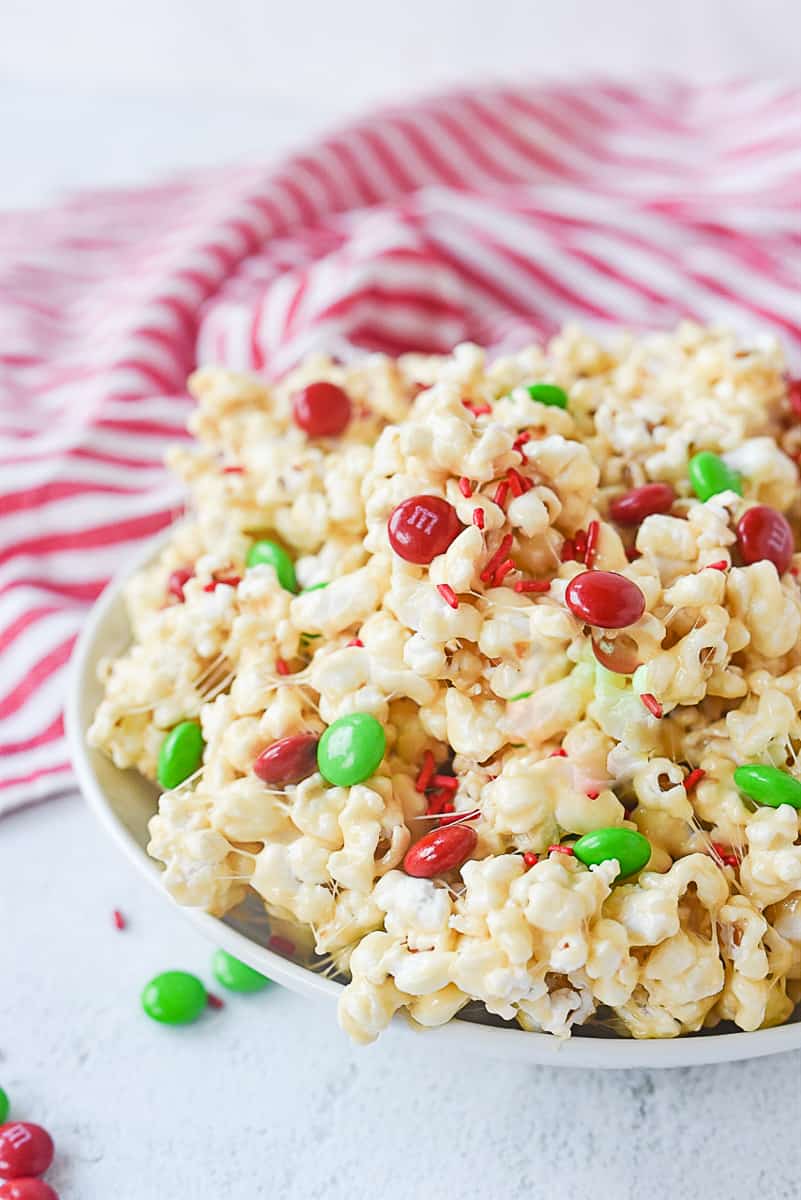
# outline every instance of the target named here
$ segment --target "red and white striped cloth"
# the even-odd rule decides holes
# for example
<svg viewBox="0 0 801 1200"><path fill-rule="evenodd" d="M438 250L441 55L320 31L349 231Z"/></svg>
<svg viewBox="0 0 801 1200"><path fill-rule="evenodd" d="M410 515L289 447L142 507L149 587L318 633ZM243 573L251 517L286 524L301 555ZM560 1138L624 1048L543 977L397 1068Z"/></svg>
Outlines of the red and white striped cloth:
<svg viewBox="0 0 801 1200"><path fill-rule="evenodd" d="M801 346L801 90L763 81L698 88L664 82L638 89L612 85L501 88L453 94L383 111L332 135L281 165L206 171L141 190L83 194L56 209L4 217L0 232L0 811L61 791L70 784L61 713L65 666L87 608L140 541L167 524L182 501L160 464L167 444L181 436L190 404L183 381L197 362L219 362L278 375L312 349L347 356L368 349L445 351L465 338L505 349L546 335L570 318L595 326L667 327L682 316L780 332L797 364Z"/></svg>

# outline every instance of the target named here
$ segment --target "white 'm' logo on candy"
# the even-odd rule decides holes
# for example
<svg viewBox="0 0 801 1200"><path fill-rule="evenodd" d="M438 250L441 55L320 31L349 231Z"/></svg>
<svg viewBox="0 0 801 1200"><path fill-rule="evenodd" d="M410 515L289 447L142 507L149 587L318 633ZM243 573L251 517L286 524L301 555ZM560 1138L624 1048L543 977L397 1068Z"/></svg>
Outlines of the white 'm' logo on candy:
<svg viewBox="0 0 801 1200"><path fill-rule="evenodd" d="M426 534L430 534L438 521L437 514L417 504L408 520L408 524L412 527Z"/></svg>
<svg viewBox="0 0 801 1200"><path fill-rule="evenodd" d="M32 1136L30 1131L21 1124L17 1124L8 1128L5 1132L4 1139L8 1142L16 1149L30 1141Z"/></svg>

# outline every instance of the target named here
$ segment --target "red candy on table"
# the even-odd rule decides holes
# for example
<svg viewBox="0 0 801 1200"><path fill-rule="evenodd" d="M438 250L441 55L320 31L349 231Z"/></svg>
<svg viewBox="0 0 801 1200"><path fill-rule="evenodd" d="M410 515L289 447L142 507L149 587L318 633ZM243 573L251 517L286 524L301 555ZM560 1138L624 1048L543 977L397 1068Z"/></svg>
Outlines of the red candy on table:
<svg viewBox="0 0 801 1200"><path fill-rule="evenodd" d="M610 505L610 515L618 523L624 525L639 525L648 515L668 513L676 498L675 490L670 484L656 482L637 487L612 501Z"/></svg>
<svg viewBox="0 0 801 1200"><path fill-rule="evenodd" d="M615 572L595 570L583 572L570 581L565 592L565 600L570 611L581 620L596 627L614 629L624 628L637 622L645 610L645 596L637 585L626 577Z"/></svg>
<svg viewBox="0 0 801 1200"><path fill-rule="evenodd" d="M748 565L764 560L772 562L780 575L784 574L790 565L794 549L793 533L788 521L783 514L769 506L759 505L751 508L744 513L737 525L738 544L743 562Z"/></svg>
<svg viewBox="0 0 801 1200"><path fill-rule="evenodd" d="M351 418L351 404L347 393L340 387L328 381L319 381L308 385L295 394L292 399L293 418L297 426L313 437L335 436L344 432Z"/></svg>
<svg viewBox="0 0 801 1200"><path fill-rule="evenodd" d="M0 1200L59 1200L58 1193L43 1180L36 1178L20 1178L12 1180L0 1185Z"/></svg>
<svg viewBox="0 0 801 1200"><path fill-rule="evenodd" d="M0 1178L11 1179L41 1175L47 1170L52 1162L54 1151L53 1139L40 1125L24 1122L11 1122L0 1126Z"/></svg>
<svg viewBox="0 0 801 1200"><path fill-rule="evenodd" d="M185 601L184 591L184 587L188 580L193 577L194 571L190 568L178 568L169 574L167 585L167 593L181 602Z"/></svg>
<svg viewBox="0 0 801 1200"><path fill-rule="evenodd" d="M316 734L305 733L285 737L274 742L257 757L254 763L254 773L265 783L280 786L297 783L315 773L317 769L317 748L319 739Z"/></svg>
<svg viewBox="0 0 801 1200"><path fill-rule="evenodd" d="M445 552L463 528L454 508L448 501L432 495L418 495L403 501L393 509L388 522L388 537L393 550L404 560L420 565L428 564L436 557Z"/></svg>
<svg viewBox="0 0 801 1200"><path fill-rule="evenodd" d="M475 848L477 841L477 833L467 825L453 824L436 829L429 833L407 851L403 863L404 869L408 875L421 878L430 878L461 866Z"/></svg>

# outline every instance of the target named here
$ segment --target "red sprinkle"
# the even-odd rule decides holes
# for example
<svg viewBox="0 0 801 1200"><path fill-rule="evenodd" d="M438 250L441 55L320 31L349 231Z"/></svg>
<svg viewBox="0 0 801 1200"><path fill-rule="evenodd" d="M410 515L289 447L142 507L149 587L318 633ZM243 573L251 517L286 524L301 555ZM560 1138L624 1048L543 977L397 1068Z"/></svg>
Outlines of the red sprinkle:
<svg viewBox="0 0 801 1200"><path fill-rule="evenodd" d="M468 409L476 418L481 415L490 414L492 411L491 406L487 403L477 404L468 400L463 400L462 402L464 407Z"/></svg>
<svg viewBox="0 0 801 1200"><path fill-rule="evenodd" d="M215 1010L221 1010L224 1006L224 1001L214 993L208 992L207 995L207 1006Z"/></svg>
<svg viewBox="0 0 801 1200"><path fill-rule="evenodd" d="M688 773L683 782L684 787L686 792L690 792L706 775L706 771L700 768L696 768Z"/></svg>
<svg viewBox="0 0 801 1200"><path fill-rule="evenodd" d="M586 792L587 799L588 798L591 800L595 800L600 796L600 792L596 790L590 790Z"/></svg>
<svg viewBox="0 0 801 1200"><path fill-rule="evenodd" d="M480 507L476 507L473 512L472 519L472 523L481 530L483 530L485 522L484 510Z"/></svg>
<svg viewBox="0 0 801 1200"><path fill-rule="evenodd" d="M507 476L511 489L516 497L531 489L532 485L530 481L524 477L515 469L510 467L507 472Z"/></svg>
<svg viewBox="0 0 801 1200"><path fill-rule="evenodd" d="M498 485L492 497L494 503L504 510L509 490L509 482L506 480L502 480Z"/></svg>
<svg viewBox="0 0 801 1200"><path fill-rule="evenodd" d="M584 530L579 530L576 534L574 540L574 544L576 559L583 562L586 553L587 543L587 532Z"/></svg>
<svg viewBox="0 0 801 1200"><path fill-rule="evenodd" d="M481 573L480 577L483 582L488 582L493 576L498 566L503 562L512 543L513 539L513 534L507 534L503 538L497 550L492 556Z"/></svg>
<svg viewBox="0 0 801 1200"><path fill-rule="evenodd" d="M551 583L547 580L517 580L514 585L514 591L518 593L527 593L532 592L543 593L550 590Z"/></svg>
<svg viewBox="0 0 801 1200"><path fill-rule="evenodd" d="M204 586L203 590L210 593L215 591L218 586L224 585L236 588L241 581L241 577L237 576L227 576L214 579Z"/></svg>
<svg viewBox="0 0 801 1200"><path fill-rule="evenodd" d="M531 852L525 852L523 855L523 862L527 869L528 869L536 865L539 860L538 854Z"/></svg>
<svg viewBox="0 0 801 1200"><path fill-rule="evenodd" d="M242 465L230 465L222 467L222 474L240 474L244 473L245 469Z"/></svg>
<svg viewBox="0 0 801 1200"><path fill-rule="evenodd" d="M167 593L181 602L185 601L184 588L185 584L194 576L194 569L187 567L185 568L178 568L169 575L167 583Z"/></svg>
<svg viewBox="0 0 801 1200"><path fill-rule="evenodd" d="M125 918L121 911L115 909L113 912L113 922L116 929L120 931L125 930L127 923Z"/></svg>
<svg viewBox="0 0 801 1200"><path fill-rule="evenodd" d="M730 564L725 560L719 560L715 562L706 564L703 569L711 569L719 571L724 571L728 569Z"/></svg>
<svg viewBox="0 0 801 1200"><path fill-rule="evenodd" d="M269 938L267 945L270 950L286 957L290 957L294 955L296 947L292 941L279 935L274 935Z"/></svg>
<svg viewBox="0 0 801 1200"><path fill-rule="evenodd" d="M493 582L493 586L501 586L505 578L508 574L516 569L514 562L510 559L506 559L496 570Z"/></svg>
<svg viewBox="0 0 801 1200"><path fill-rule="evenodd" d="M628 547L625 552L627 558L629 562L633 562L637 560L641 556L641 552L640 552L634 547Z"/></svg>
<svg viewBox="0 0 801 1200"><path fill-rule="evenodd" d="M363 648L364 644L362 640L357 637L355 637L346 643L346 647L356 647Z"/></svg>
<svg viewBox="0 0 801 1200"><path fill-rule="evenodd" d="M663 707L652 693L644 693L639 697L646 708L654 717L658 719L663 717Z"/></svg>
<svg viewBox="0 0 801 1200"><path fill-rule="evenodd" d="M548 847L548 855L552 852L556 852L564 854L568 856L575 856L572 847L561 844L553 844Z"/></svg>
<svg viewBox="0 0 801 1200"><path fill-rule="evenodd" d="M575 561L576 557L576 551L574 541L571 539L566 539L561 547L560 558L562 562Z"/></svg>
<svg viewBox="0 0 801 1200"><path fill-rule="evenodd" d="M289 666L283 658L278 658L276 661L276 669L279 675L284 676L288 675L290 672Z"/></svg>
<svg viewBox="0 0 801 1200"><path fill-rule="evenodd" d="M445 789L439 789L429 793L427 799L426 815L431 816L438 815L444 811L445 804L449 802L450 792Z"/></svg>
<svg viewBox="0 0 801 1200"><path fill-rule="evenodd" d="M600 531L600 523L596 520L592 520L588 526L586 547L584 559L587 569L592 569L596 557Z"/></svg>
<svg viewBox="0 0 801 1200"><path fill-rule="evenodd" d="M788 394L791 410L798 419L801 420L801 378L788 381Z"/></svg>
<svg viewBox="0 0 801 1200"><path fill-rule="evenodd" d="M441 596L451 608L458 609L458 598L449 584L440 584L435 588Z"/></svg>
<svg viewBox="0 0 801 1200"><path fill-rule="evenodd" d="M423 793L429 786L434 774L436 765L432 751L426 750L423 757L423 764L420 770L415 784L415 788L418 793Z"/></svg>
<svg viewBox="0 0 801 1200"><path fill-rule="evenodd" d="M442 808L442 813L448 815L453 814L455 810L455 806L453 801L448 800L443 803Z"/></svg>
<svg viewBox="0 0 801 1200"><path fill-rule="evenodd" d="M467 498L471 497L473 489L473 485L467 477L463 476L459 478L458 485L463 496Z"/></svg>
<svg viewBox="0 0 801 1200"><path fill-rule="evenodd" d="M521 432L516 438L513 444L513 448L520 450L520 448L531 440L531 433L527 430Z"/></svg>
<svg viewBox="0 0 801 1200"><path fill-rule="evenodd" d="M435 786L439 788L443 788L450 791L454 791L458 790L459 782L455 777L441 774L435 774L432 781Z"/></svg>
<svg viewBox="0 0 801 1200"><path fill-rule="evenodd" d="M550 757L567 757L567 751L561 747L551 752Z"/></svg>

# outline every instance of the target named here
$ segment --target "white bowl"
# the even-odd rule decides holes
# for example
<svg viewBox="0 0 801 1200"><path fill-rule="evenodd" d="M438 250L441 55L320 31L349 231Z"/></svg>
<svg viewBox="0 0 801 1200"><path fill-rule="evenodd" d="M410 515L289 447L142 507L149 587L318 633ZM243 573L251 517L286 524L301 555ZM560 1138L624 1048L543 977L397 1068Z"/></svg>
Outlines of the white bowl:
<svg viewBox="0 0 801 1200"><path fill-rule="evenodd" d="M80 786L96 816L123 854L161 890L166 903L174 903L161 887L159 867L146 855L147 821L156 808L157 790L134 771L117 769L105 756L87 746L85 735L102 692L95 676L98 659L123 651L131 638L122 593L126 578L155 555L168 536L164 533L144 548L131 565L114 579L91 610L72 657L66 707L66 729L73 763ZM527 1033L512 1025L489 1024L462 1017L439 1029L425 1032L425 1036L445 1041L465 1053L473 1052L535 1063L570 1067L655 1068L690 1066L764 1056L801 1047L801 1018L789 1024L755 1032L706 1032L676 1039L632 1040L601 1030L584 1029L564 1041L545 1034ZM334 1004L343 986L303 964L267 948L268 922L259 903L220 920L195 909L180 909L210 940L274 980L301 993L325 996L331 1003L332 1031L335 1024ZM408 1027L401 1017L393 1024Z"/></svg>

